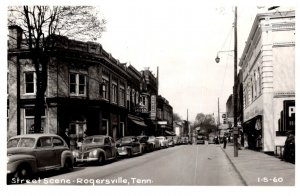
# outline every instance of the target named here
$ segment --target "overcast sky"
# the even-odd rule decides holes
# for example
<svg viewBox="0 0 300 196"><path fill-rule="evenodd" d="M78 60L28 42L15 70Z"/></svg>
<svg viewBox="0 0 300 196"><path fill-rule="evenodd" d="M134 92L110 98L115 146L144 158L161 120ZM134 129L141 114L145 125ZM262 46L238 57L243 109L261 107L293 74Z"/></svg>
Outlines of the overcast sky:
<svg viewBox="0 0 300 196"><path fill-rule="evenodd" d="M100 9L107 22L107 30L103 33L102 37L99 41L107 51L122 62L130 62L136 69L141 70L148 66L156 76L157 67L159 67L159 93L166 98L173 107L173 111L179 114L182 118L186 119L187 108L189 111L189 120L193 121L197 113L213 113L217 116L217 104L218 96L220 99L220 112L226 111L226 103L228 96L232 93L233 77L233 53L224 53L220 54L221 62L217 65L214 60L219 50L233 50L234 39L233 34L234 6L226 4L221 5L213 4L204 5L199 3L199 1L177 0L169 1L146 1L134 0L132 1L118 1L118 5L113 1L101 1ZM238 56L240 57L242 53L255 17L258 12L267 12L267 8L273 5L268 5L263 8L248 4L244 6L238 5ZM290 7L282 7L278 10L290 10Z"/></svg>

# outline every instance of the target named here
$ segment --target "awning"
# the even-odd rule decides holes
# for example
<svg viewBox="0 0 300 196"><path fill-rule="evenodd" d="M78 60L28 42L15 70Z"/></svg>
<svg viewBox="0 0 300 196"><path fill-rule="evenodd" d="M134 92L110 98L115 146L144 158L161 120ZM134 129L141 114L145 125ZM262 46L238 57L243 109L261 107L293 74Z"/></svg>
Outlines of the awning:
<svg viewBox="0 0 300 196"><path fill-rule="evenodd" d="M138 116L128 115L128 119L130 119L134 124L145 127L147 126L144 122L143 118L137 117Z"/></svg>

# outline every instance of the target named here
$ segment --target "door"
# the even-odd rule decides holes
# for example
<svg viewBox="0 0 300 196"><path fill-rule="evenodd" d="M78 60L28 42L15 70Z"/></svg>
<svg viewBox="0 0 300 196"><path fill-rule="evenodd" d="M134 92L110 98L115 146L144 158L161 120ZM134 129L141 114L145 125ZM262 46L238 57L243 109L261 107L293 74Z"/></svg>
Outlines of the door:
<svg viewBox="0 0 300 196"><path fill-rule="evenodd" d="M40 137L37 143L36 152L37 166L39 170L47 169L47 167L50 167L55 165L56 161L56 155L52 145L52 138L50 137Z"/></svg>

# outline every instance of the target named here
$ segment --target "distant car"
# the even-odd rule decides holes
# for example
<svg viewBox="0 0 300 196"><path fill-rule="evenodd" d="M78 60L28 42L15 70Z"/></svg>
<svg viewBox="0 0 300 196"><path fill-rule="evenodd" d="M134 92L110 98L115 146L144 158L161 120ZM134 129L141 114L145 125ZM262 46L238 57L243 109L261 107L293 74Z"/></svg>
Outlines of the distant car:
<svg viewBox="0 0 300 196"><path fill-rule="evenodd" d="M73 162L74 158L66 143L60 136L53 134L26 134L22 135L15 136L9 139L7 143L7 171L8 181L12 178L27 179L32 177L32 175L40 171L44 171L56 169L65 169L67 172L73 168Z"/></svg>
<svg viewBox="0 0 300 196"><path fill-rule="evenodd" d="M160 137L156 137L159 141L161 149L162 148L168 148L169 146L168 142L169 144L169 142L167 138L163 136L158 136Z"/></svg>
<svg viewBox="0 0 300 196"><path fill-rule="evenodd" d="M149 136L148 139L148 143L150 144L150 148L153 150L160 149L160 143L158 139L154 136Z"/></svg>
<svg viewBox="0 0 300 196"><path fill-rule="evenodd" d="M118 140L117 141L117 151L119 156L126 156L131 157L134 155L142 154L141 153L142 151L140 142L139 141L137 137L133 136L126 136Z"/></svg>
<svg viewBox="0 0 300 196"><path fill-rule="evenodd" d="M137 136L138 139L140 143L141 147L141 153L151 152L149 151L151 151L151 147L149 143L148 142L148 136Z"/></svg>
<svg viewBox="0 0 300 196"><path fill-rule="evenodd" d="M175 144L174 141L173 136L167 136L168 142L168 144L169 148L171 146L172 148Z"/></svg>
<svg viewBox="0 0 300 196"><path fill-rule="evenodd" d="M208 144L215 144L215 141L214 136L210 136L208 139Z"/></svg>
<svg viewBox="0 0 300 196"><path fill-rule="evenodd" d="M197 144L205 144L205 136L201 135L198 135L197 138L197 142L196 140Z"/></svg>
<svg viewBox="0 0 300 196"><path fill-rule="evenodd" d="M188 144L189 142L189 138L187 137L182 137L181 139L181 143L184 144Z"/></svg>
<svg viewBox="0 0 300 196"><path fill-rule="evenodd" d="M96 162L101 165L102 164L106 161L109 160L113 160L117 158L117 151L115 142L113 138L109 136L103 135L95 135L93 136L89 136L84 139L81 146L79 150L75 150L73 151L73 155L75 159L75 163L92 162Z"/></svg>

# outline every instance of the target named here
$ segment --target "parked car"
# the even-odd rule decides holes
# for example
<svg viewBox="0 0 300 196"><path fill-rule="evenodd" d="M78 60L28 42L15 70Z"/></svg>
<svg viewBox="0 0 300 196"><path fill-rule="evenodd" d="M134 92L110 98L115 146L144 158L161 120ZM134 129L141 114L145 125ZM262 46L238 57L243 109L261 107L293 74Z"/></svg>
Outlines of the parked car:
<svg viewBox="0 0 300 196"><path fill-rule="evenodd" d="M167 138L163 136L158 136L160 137L156 137L159 141L161 149L162 148L168 148L169 147L168 140Z"/></svg>
<svg viewBox="0 0 300 196"><path fill-rule="evenodd" d="M149 136L148 138L148 142L150 145L151 150L161 149L160 148L160 143L158 139L154 136Z"/></svg>
<svg viewBox="0 0 300 196"><path fill-rule="evenodd" d="M189 142L189 138L187 137L182 137L181 139L181 143L184 144L188 144Z"/></svg>
<svg viewBox="0 0 300 196"><path fill-rule="evenodd" d="M196 140L197 144L205 144L205 136L201 135L198 135L197 138L197 142Z"/></svg>
<svg viewBox="0 0 300 196"><path fill-rule="evenodd" d="M209 136L208 140L208 144L215 144L215 140L214 136Z"/></svg>
<svg viewBox="0 0 300 196"><path fill-rule="evenodd" d="M118 140L117 141L117 151L119 156L125 156L132 157L130 156L141 154L141 146L140 142L139 142L137 137L133 136L126 136Z"/></svg>
<svg viewBox="0 0 300 196"><path fill-rule="evenodd" d="M81 146L79 150L75 150L73 151L73 155L75 159L75 163L92 162L96 162L101 165L102 164L106 161L109 160L113 160L117 158L117 151L115 142L113 138L109 136L103 135L95 135L93 136L89 136L84 139Z"/></svg>
<svg viewBox="0 0 300 196"><path fill-rule="evenodd" d="M67 172L73 168L73 162L74 158L66 143L60 136L53 134L27 134L25 135L21 135L15 136L9 139L7 143L7 176L9 181L12 178L27 179L32 177L32 175L40 171L44 171L56 169L65 169Z"/></svg>
<svg viewBox="0 0 300 196"><path fill-rule="evenodd" d="M175 136L167 136L168 142L168 146L174 147L175 143L174 145L174 141L173 137Z"/></svg>
<svg viewBox="0 0 300 196"><path fill-rule="evenodd" d="M141 153L151 152L150 151L151 149L149 148L151 148L149 143L148 142L148 136L139 136L137 137L139 142L140 142L141 148Z"/></svg>

